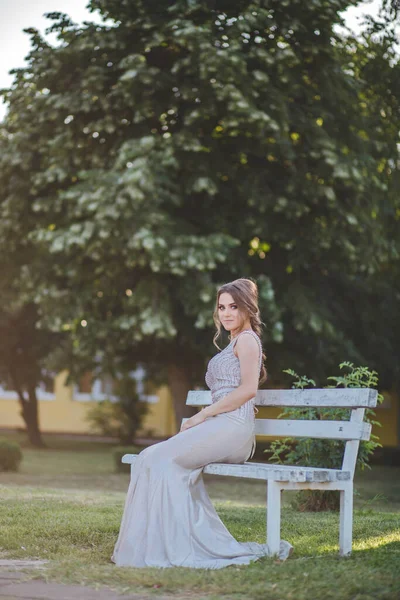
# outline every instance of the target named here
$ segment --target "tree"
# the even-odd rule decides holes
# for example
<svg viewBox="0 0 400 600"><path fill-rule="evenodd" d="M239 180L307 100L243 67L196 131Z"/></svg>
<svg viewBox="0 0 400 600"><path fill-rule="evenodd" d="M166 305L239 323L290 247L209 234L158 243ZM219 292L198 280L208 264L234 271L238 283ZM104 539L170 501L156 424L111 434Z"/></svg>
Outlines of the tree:
<svg viewBox="0 0 400 600"><path fill-rule="evenodd" d="M253 276L259 281L263 314L267 316L269 367L276 383L284 366L313 372L314 377L326 375L333 360L359 360L364 351L349 335L346 308L352 308L351 290L378 270L387 256L388 240L380 209L388 184L378 166L391 155L393 138L381 139L382 119L361 108L362 96L377 84L346 67L355 44L333 32L341 11L356 2L322 0L308 4L284 1L148 2L122 3L116 0L93 0L89 5L114 24L76 26L62 13L49 14L60 45L53 47L31 28L32 48L26 68L16 71L14 85L5 94L10 109L4 126L0 167L0 211L10 211L9 218L0 225L0 244L7 244L17 223L38 251L28 268L40 274L31 290L46 326L68 332L72 339L69 366L74 375L96 355L108 369L126 361L146 363L152 373L168 373L178 422L185 413L184 400L188 389L200 381L205 357L209 355L215 285L238 276ZM386 60L385 70L397 68Z"/></svg>
<svg viewBox="0 0 400 600"><path fill-rule="evenodd" d="M0 380L7 381L11 389L17 392L21 410L21 415L25 423L29 440L33 446L45 447L41 434L39 425L38 402L36 390L43 377L43 364L51 349L54 348L55 334L41 331L37 329L37 313L35 305L27 304L9 314L2 310L0 314Z"/></svg>
<svg viewBox="0 0 400 600"><path fill-rule="evenodd" d="M342 53L343 67L354 74L357 80L366 82L359 91L360 109L366 120L375 124L373 137L368 129L363 133L381 154L375 174L382 183L382 193L377 209L371 213L371 224L380 219L383 225L386 249L376 269L369 269L363 277L355 276L351 289L350 309L347 316L347 336L354 340L364 358L378 369L384 389L400 392L400 371L398 363L400 331L397 316L400 297L400 238L399 234L400 204L398 192L400 180L399 175L400 160L399 156L398 133L400 126L400 63L397 49L398 9L395 2L382 2L382 8L377 18L366 17L363 34L356 39L350 36L344 40Z"/></svg>
<svg viewBox="0 0 400 600"><path fill-rule="evenodd" d="M62 340L62 334L39 326L40 320L37 306L27 292L29 273L28 263L35 249L25 238L20 238L16 227L17 236L8 238L8 245L0 254L0 270L1 274L0 287L1 306L0 313L0 382L17 393L21 411L21 416L26 426L28 437L32 445L39 447L45 447L40 431L37 391L39 386L46 378L47 373L46 364L47 359L59 346ZM7 221L7 209L2 214Z"/></svg>

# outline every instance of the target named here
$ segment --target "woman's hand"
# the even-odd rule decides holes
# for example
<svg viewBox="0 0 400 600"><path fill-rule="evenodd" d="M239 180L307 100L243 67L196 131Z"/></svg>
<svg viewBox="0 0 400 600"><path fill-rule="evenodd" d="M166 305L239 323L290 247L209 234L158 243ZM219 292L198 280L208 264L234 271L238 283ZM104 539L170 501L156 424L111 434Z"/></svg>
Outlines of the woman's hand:
<svg viewBox="0 0 400 600"><path fill-rule="evenodd" d="M203 408L202 410L184 422L181 427L180 432L185 431L185 430L200 424L201 423L205 421L206 417L205 413Z"/></svg>

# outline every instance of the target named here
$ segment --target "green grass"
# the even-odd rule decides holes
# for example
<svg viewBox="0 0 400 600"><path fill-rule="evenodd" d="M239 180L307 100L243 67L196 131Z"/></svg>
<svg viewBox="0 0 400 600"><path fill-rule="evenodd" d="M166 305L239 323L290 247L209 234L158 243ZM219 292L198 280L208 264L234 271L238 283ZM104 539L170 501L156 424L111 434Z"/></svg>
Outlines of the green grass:
<svg viewBox="0 0 400 600"><path fill-rule="evenodd" d="M334 513L300 514L291 509L287 496L282 515L282 536L295 546L294 556L284 563L265 558L248 566L229 567L218 571L193 570L180 568L162 570L152 569L119 569L109 562L119 528L125 494L129 479L127 475L114 473L112 449L109 445L71 442L48 440L56 448L38 451L25 448L21 472L16 474L0 473L0 556L10 558L40 558L49 560L46 570L37 575L55 581L77 583L94 586L106 585L125 593L142 593L151 597L171 593L177 598L255 600L398 600L400 593L398 570L400 562L400 469L375 467L372 471L360 474L357 479L356 507L354 517L354 551L349 559L338 558L338 515ZM207 486L221 517L234 536L241 541L265 541L265 485L259 482L207 477Z"/></svg>

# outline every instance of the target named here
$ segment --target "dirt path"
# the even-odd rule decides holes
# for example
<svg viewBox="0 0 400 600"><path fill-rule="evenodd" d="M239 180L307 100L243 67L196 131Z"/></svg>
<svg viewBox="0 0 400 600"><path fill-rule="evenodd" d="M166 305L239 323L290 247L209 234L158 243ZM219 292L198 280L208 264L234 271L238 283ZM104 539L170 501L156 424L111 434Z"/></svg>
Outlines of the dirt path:
<svg viewBox="0 0 400 600"><path fill-rule="evenodd" d="M14 560L0 559L0 600L7 600L147 600L151 598L159 600L179 600L176 595L161 596L137 594L125 595L120 595L107 588L95 589L77 585L67 585L48 582L38 579L32 579L32 576L40 576L40 572L44 570L47 561L21 560Z"/></svg>

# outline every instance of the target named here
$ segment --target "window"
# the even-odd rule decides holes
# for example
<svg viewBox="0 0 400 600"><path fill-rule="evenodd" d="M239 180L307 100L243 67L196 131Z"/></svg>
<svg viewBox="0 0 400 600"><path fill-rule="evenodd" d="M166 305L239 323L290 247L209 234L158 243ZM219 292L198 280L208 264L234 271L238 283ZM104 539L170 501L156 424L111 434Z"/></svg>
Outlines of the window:
<svg viewBox="0 0 400 600"><path fill-rule="evenodd" d="M92 372L88 371L81 376L76 387L77 387L77 389L78 393L85 394L90 394L92 390L93 379L93 375Z"/></svg>
<svg viewBox="0 0 400 600"><path fill-rule="evenodd" d="M38 384L36 390L37 400L54 400L55 398L54 382L55 378L55 373L47 370L43 370L41 376L41 380ZM6 378L0 382L0 398L9 400L10 399L18 400L18 395L13 386L10 378ZM26 390L24 386L23 391L26 395Z"/></svg>
<svg viewBox="0 0 400 600"><path fill-rule="evenodd" d="M93 372L87 372L83 374L78 383L74 388L73 399L79 401L101 401L107 399L113 401L117 401L115 381L112 376L108 374L95 378ZM136 381L136 389L142 401L146 401L150 403L154 403L158 402L158 396L153 394L146 394L146 370L140 365L134 370L130 374L134 386Z"/></svg>

